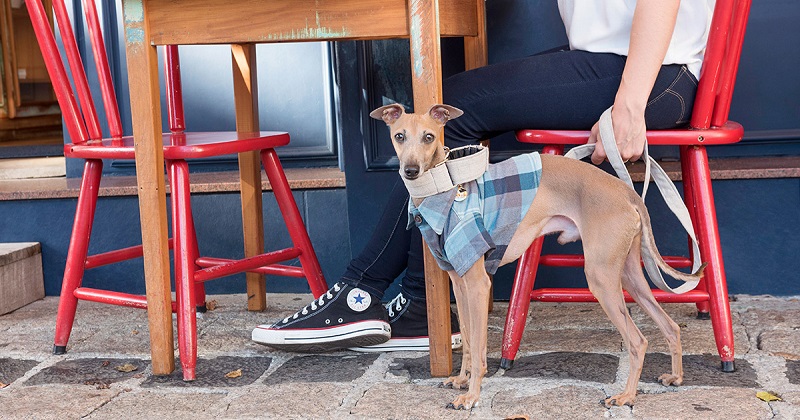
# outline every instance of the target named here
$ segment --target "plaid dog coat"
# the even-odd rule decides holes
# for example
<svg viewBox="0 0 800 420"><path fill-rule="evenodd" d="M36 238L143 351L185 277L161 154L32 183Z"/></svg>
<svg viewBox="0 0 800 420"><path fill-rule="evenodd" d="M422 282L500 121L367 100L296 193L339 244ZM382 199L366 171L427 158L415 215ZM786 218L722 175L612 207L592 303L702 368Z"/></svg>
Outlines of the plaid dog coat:
<svg viewBox="0 0 800 420"><path fill-rule="evenodd" d="M417 208L411 199L408 206L409 219L407 229L416 224L442 270L453 270L461 277L481 256L485 256L485 269L490 274L494 274L498 268L513 235L534 200L541 178L541 159L537 152L517 156L496 164L490 164L487 170L481 177L444 192L426 197ZM466 189L466 198L462 198L464 193L457 195L460 188Z"/></svg>

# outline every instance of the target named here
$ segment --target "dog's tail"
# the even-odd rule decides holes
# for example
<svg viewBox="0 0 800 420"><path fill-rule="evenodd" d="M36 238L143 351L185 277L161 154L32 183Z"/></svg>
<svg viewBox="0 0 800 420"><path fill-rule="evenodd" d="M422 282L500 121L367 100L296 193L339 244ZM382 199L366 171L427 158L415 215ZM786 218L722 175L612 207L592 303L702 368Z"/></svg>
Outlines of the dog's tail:
<svg viewBox="0 0 800 420"><path fill-rule="evenodd" d="M660 269L672 278L686 282L696 282L703 277L705 268L708 263L703 263L696 272L690 274L679 271L668 265L663 259L657 248L652 229L649 213L643 201L639 196L634 193L636 199L631 199L635 204L635 208L640 215L643 246L649 249L651 255ZM667 292L672 290L666 290L657 282L655 282L656 286Z"/></svg>

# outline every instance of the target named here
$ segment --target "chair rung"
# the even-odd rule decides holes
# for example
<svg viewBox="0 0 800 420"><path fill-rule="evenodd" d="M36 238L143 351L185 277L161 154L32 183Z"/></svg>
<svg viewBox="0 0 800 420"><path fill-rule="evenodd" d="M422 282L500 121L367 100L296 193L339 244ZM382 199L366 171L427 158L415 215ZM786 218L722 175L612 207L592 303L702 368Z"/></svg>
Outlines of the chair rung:
<svg viewBox="0 0 800 420"><path fill-rule="evenodd" d="M73 295L78 299L107 304L137 308L142 309L147 309L147 302L145 296L90 288L81 287L74 290Z"/></svg>
<svg viewBox="0 0 800 420"><path fill-rule="evenodd" d="M269 275L292 277L302 278L306 276L305 273L301 267L292 266L277 264L272 264L272 265L254 268L245 271ZM235 261L237 260L209 257L201 257L196 260L196 264L202 267L211 267Z"/></svg>
<svg viewBox="0 0 800 420"><path fill-rule="evenodd" d="M235 260L205 257L201 257L196 260L197 265L208 267L195 273L195 281L199 282L203 282L221 277L248 271L255 271L254 269L259 268L295 258L301 255L302 251L297 248L288 248L281 250L267 253L252 257L239 260Z"/></svg>
<svg viewBox="0 0 800 420"><path fill-rule="evenodd" d="M583 267L585 260L583 255L571 254L549 254L547 255L541 255L539 262L542 265L548 266L569 267ZM692 266L692 261L686 257L674 256L663 256L664 261L669 265L675 268L687 268Z"/></svg>
<svg viewBox="0 0 800 420"><path fill-rule="evenodd" d="M85 269L90 269L123 261L143 257L143 252L142 245L138 245L89 256L86 258ZM174 241L170 238L168 242L168 248L173 249L174 245Z"/></svg>
<svg viewBox="0 0 800 420"><path fill-rule="evenodd" d="M597 302L597 300L587 288L543 288L533 290L530 296L532 300L548 302ZM667 303L694 303L708 301L710 296L706 291L694 290L681 294L675 294L663 291L659 289L653 289L652 292L657 301ZM630 295L626 292L624 292L626 302L634 302Z"/></svg>

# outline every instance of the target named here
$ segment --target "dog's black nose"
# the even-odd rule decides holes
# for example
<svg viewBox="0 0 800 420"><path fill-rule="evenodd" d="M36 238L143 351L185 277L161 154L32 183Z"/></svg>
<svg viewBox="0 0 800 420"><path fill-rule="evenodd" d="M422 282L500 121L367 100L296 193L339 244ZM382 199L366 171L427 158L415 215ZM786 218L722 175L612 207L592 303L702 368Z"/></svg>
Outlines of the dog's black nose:
<svg viewBox="0 0 800 420"><path fill-rule="evenodd" d="M406 177L412 179L418 176L419 174L419 166L413 165L414 166L410 165L404 168L404 170Z"/></svg>

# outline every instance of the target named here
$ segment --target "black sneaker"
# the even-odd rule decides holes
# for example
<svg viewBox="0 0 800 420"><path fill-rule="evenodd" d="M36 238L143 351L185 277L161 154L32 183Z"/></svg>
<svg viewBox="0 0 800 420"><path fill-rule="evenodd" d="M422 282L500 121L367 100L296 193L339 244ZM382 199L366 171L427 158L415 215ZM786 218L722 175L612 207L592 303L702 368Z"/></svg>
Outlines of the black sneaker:
<svg viewBox="0 0 800 420"><path fill-rule="evenodd" d="M413 300L405 297L400 293L390 302L386 305L386 309L391 327L391 338L383 343L367 346L354 347L350 350L362 352L407 351L429 351L429 341L426 303ZM453 350L462 346L461 336L457 315L451 310L451 341Z"/></svg>
<svg viewBox="0 0 800 420"><path fill-rule="evenodd" d="M355 346L367 346L385 342L391 337L391 331L385 310L377 299L364 290L341 283L336 283L331 289L299 311L270 326L262 325L255 328L252 333L252 341L282 350L302 352L321 352L337 350Z"/></svg>

